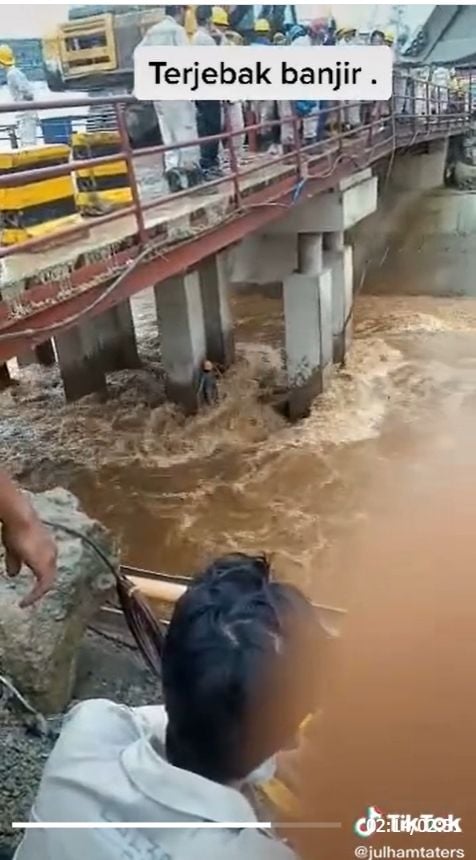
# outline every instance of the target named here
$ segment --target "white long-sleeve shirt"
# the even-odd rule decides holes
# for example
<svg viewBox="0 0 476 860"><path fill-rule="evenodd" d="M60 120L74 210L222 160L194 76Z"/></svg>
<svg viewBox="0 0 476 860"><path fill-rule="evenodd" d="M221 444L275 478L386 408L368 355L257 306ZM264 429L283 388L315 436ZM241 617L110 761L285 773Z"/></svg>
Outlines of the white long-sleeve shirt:
<svg viewBox="0 0 476 860"><path fill-rule="evenodd" d="M32 85L24 73L20 69L13 65L7 72L6 79L9 93L13 101L32 101L34 98L34 93Z"/></svg>
<svg viewBox="0 0 476 860"><path fill-rule="evenodd" d="M163 46L187 46L189 43L185 29L171 16L165 16L160 22L149 29L140 43L140 47Z"/></svg>
<svg viewBox="0 0 476 860"><path fill-rule="evenodd" d="M216 42L206 28L200 26L195 33L192 39L192 44L199 46L216 46Z"/></svg>
<svg viewBox="0 0 476 860"><path fill-rule="evenodd" d="M73 839L69 830L55 829L28 829L15 856L16 860L138 860L236 860L296 860L294 853L258 828L256 816L245 797L235 788L218 784L196 774L174 766L167 761L165 753L166 714L162 707L131 709L103 699L79 703L66 717L60 737L47 763L31 816L33 822L88 822L100 824L113 822L180 823L189 825L184 829L133 829L126 826L112 829L76 829ZM213 830L194 828L194 822L213 822L224 826ZM245 822L254 829L231 829L226 822Z"/></svg>

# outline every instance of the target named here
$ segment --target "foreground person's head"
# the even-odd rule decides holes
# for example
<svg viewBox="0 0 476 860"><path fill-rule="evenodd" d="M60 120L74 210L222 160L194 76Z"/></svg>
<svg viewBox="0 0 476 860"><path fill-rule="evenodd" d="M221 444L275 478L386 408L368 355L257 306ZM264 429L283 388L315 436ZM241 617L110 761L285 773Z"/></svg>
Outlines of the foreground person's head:
<svg viewBox="0 0 476 860"><path fill-rule="evenodd" d="M268 564L264 558L233 555L219 560L198 577L195 583L177 603L166 639L163 658L163 686L168 717L167 742L167 757L172 764L223 784L239 783L293 738L303 718L315 707L314 683L318 644L317 625L312 606L296 587L270 581Z"/></svg>
<svg viewBox="0 0 476 860"><path fill-rule="evenodd" d="M165 5L165 14L170 17L174 18L179 24L183 24L185 17L186 7L183 5Z"/></svg>

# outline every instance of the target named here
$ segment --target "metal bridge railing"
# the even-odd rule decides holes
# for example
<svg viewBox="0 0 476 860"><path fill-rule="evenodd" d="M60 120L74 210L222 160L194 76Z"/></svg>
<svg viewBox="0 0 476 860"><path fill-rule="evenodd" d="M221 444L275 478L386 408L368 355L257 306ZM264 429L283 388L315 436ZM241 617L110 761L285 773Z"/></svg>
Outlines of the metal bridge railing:
<svg viewBox="0 0 476 860"><path fill-rule="evenodd" d="M88 108L105 105L113 106L116 112L121 149L112 155L72 161L64 165L32 169L0 176L0 188L17 187L43 179L58 177L124 160L127 166L132 203L104 215L90 219L92 227L112 223L129 215L135 216L138 240L143 246L150 240L151 230L146 221L146 213L184 197L193 197L226 184L233 186L232 205L239 213L245 192L243 181L266 168L280 165L295 172L296 184L309 177L317 179L331 175L344 155L351 156L354 148L368 157L385 141L396 147L447 134L467 127L473 114L473 72L465 69L468 82L468 94L466 100L455 106L448 89L397 70L394 75L394 94L389 102L375 103L341 102L330 103L305 118L323 124L323 115L334 130L330 137L307 144L300 139L301 118L294 115L285 119L248 123L243 130L231 131L225 105L225 131L217 135L192 140L172 146L161 145L133 150L130 143L123 108L135 103L135 98L127 95L27 102L0 105L0 115L15 112L50 110L54 108ZM216 140L221 141L228 154L229 170L219 178L176 193L159 196L146 202L141 200L136 169L143 157L157 156L158 164L167 151L190 147ZM293 125L293 145L290 151L257 159L255 163L241 165L236 144L238 138L247 137L250 151L257 136L266 129L281 127L286 124ZM0 247L0 259L40 249L51 244L51 236L27 240L17 245ZM366 113L366 119L355 128L345 128L346 111L358 104L360 112ZM84 233L84 223L61 230L61 242Z"/></svg>

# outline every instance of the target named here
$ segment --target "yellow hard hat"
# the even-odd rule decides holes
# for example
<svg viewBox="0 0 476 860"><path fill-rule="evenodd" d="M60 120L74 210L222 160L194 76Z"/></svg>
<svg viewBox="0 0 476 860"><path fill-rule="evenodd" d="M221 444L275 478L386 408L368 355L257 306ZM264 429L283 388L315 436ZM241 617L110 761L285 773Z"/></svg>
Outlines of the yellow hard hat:
<svg viewBox="0 0 476 860"><path fill-rule="evenodd" d="M2 44L0 47L0 65L6 67L10 67L14 65L14 57L12 49L7 44Z"/></svg>
<svg viewBox="0 0 476 860"><path fill-rule="evenodd" d="M346 36L347 35L352 35L356 33L357 32L355 27L343 26L345 27L338 28L336 32L337 39L338 38L342 38Z"/></svg>
<svg viewBox="0 0 476 860"><path fill-rule="evenodd" d="M254 31L261 33L266 33L270 32L270 26L269 21L265 18L260 18L255 21L254 27Z"/></svg>
<svg viewBox="0 0 476 860"><path fill-rule="evenodd" d="M386 31L384 35L384 39L386 43L393 44L395 40L395 37L393 33L389 31Z"/></svg>
<svg viewBox="0 0 476 860"><path fill-rule="evenodd" d="M229 26L229 21L228 14L225 9L219 6L214 6L212 12L212 23L218 26Z"/></svg>

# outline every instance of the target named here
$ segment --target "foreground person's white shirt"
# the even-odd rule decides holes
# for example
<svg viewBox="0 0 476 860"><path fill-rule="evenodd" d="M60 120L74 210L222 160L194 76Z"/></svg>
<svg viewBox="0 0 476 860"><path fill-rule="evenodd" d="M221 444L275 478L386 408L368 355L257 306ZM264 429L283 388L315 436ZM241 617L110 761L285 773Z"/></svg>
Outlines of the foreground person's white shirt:
<svg viewBox="0 0 476 860"><path fill-rule="evenodd" d="M60 737L47 763L31 817L35 822L179 822L183 821L240 822L257 821L252 808L240 792L170 765L165 759L164 746L166 715L162 707L131 709L106 700L92 700L76 706L67 717ZM244 860L295 860L294 854L285 846L258 830L197 830L192 827L185 830L110 829L80 830L28 830L15 856L15 860Z"/></svg>

